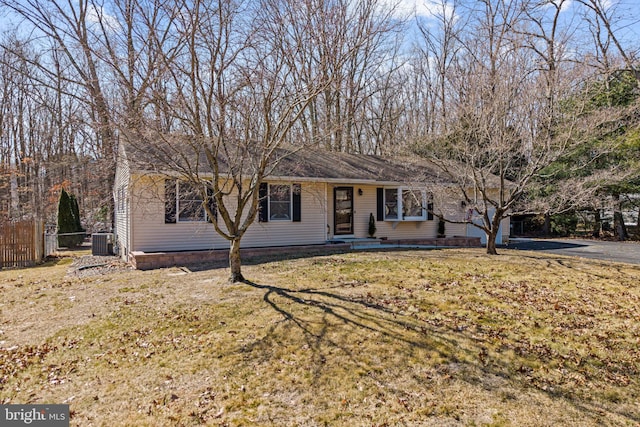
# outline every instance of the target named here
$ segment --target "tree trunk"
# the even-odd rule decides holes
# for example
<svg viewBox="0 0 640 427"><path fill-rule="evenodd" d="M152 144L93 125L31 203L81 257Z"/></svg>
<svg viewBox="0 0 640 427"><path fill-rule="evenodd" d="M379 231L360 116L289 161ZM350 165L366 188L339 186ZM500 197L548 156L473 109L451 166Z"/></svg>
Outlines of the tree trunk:
<svg viewBox="0 0 640 427"><path fill-rule="evenodd" d="M601 225L601 219L600 210L596 209L594 213L594 219L593 232L592 234L594 238L598 238L600 237Z"/></svg>
<svg viewBox="0 0 640 427"><path fill-rule="evenodd" d="M500 228L501 222L504 217L504 209L496 209L489 221L489 217L485 214L485 225L488 221L489 230L491 231L486 232L487 241L486 246L486 250L488 255L497 255L496 245L497 235L501 232Z"/></svg>
<svg viewBox="0 0 640 427"><path fill-rule="evenodd" d="M621 241L628 240L628 235L627 230L624 223L624 219L622 213L622 202L619 194L614 194L613 196L615 200L614 211L614 228L617 239Z"/></svg>
<svg viewBox="0 0 640 427"><path fill-rule="evenodd" d="M615 234L616 232L617 239L621 241L628 240L628 234L621 211L617 210L614 213Z"/></svg>
<svg viewBox="0 0 640 427"><path fill-rule="evenodd" d="M496 238L497 236L495 231L490 232L492 233L487 233L486 235L487 239L486 248L486 253L489 255L496 255L498 254L496 248Z"/></svg>
<svg viewBox="0 0 640 427"><path fill-rule="evenodd" d="M551 232L551 217L549 213L550 212L545 212L544 217L544 223L542 232L545 237L550 236Z"/></svg>
<svg viewBox="0 0 640 427"><path fill-rule="evenodd" d="M241 272L241 266L240 243L240 238L237 238L231 241L231 245L229 253L229 259L230 273L229 282L231 283L244 282L245 280Z"/></svg>

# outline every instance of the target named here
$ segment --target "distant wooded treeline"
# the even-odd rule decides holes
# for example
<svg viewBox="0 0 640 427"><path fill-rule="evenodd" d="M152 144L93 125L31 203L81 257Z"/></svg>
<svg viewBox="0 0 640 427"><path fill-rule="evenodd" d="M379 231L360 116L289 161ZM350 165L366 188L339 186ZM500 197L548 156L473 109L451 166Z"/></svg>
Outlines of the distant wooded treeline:
<svg viewBox="0 0 640 427"><path fill-rule="evenodd" d="M77 197L87 230L108 228L112 220L112 190L117 143L125 135L150 131L245 141L276 141L257 148L269 150L280 144L320 146L330 150L383 155L412 154L431 158L461 190L475 186L476 194L461 195L470 209L546 213L617 206L620 196L640 189L638 166L640 156L637 45L630 45L633 15L632 3L591 0L501 0L428 2L429 11L411 15L399 3L378 0L306 1L281 0L155 1L112 0L71 2L0 0L0 10L16 27L1 36L0 49L0 219L38 218L54 223L59 190L65 188ZM494 203L481 193L487 173L511 184L501 187L502 200ZM466 167L452 171L452 162Z"/></svg>

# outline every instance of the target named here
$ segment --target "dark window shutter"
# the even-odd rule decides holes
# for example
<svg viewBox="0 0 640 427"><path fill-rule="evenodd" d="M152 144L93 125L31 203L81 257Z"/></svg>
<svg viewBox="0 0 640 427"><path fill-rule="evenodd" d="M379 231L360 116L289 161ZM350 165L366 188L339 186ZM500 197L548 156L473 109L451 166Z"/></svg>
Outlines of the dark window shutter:
<svg viewBox="0 0 640 427"><path fill-rule="evenodd" d="M384 189L382 188L377 188L377 221L384 221Z"/></svg>
<svg viewBox="0 0 640 427"><path fill-rule="evenodd" d="M176 189L176 180L171 179L167 179L165 182L165 224L176 224L176 196L177 198Z"/></svg>
<svg viewBox="0 0 640 427"><path fill-rule="evenodd" d="M260 183L259 188L259 222L268 222L268 183Z"/></svg>
<svg viewBox="0 0 640 427"><path fill-rule="evenodd" d="M434 220L434 215L433 208L434 210L433 196L429 196L428 202L427 205L427 220Z"/></svg>
<svg viewBox="0 0 640 427"><path fill-rule="evenodd" d="M293 222L301 222L301 184L293 184L292 189L293 192L292 197L293 206L292 207L292 218Z"/></svg>
<svg viewBox="0 0 640 427"><path fill-rule="evenodd" d="M206 191L207 191L208 206L210 211L213 213L213 218L209 218L209 222L213 222L214 218L217 220L217 216L218 216L216 201L214 197L213 190L207 187Z"/></svg>

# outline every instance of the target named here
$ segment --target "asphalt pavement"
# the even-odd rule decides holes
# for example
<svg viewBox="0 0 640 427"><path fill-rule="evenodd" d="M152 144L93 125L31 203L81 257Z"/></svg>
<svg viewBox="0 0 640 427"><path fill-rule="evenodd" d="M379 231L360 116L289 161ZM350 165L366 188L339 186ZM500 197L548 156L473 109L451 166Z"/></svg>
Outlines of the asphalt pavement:
<svg viewBox="0 0 640 427"><path fill-rule="evenodd" d="M547 253L581 257L606 261L611 261L636 264L640 264L640 242L628 242L606 241L579 239L535 239L517 238L510 240L508 245L502 245L503 248L510 249L534 251L539 251Z"/></svg>

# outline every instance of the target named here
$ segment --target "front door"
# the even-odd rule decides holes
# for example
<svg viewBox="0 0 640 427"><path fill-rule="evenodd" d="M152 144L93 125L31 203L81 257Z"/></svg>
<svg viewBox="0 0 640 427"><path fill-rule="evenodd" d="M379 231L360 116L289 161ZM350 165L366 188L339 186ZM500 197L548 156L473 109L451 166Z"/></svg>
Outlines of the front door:
<svg viewBox="0 0 640 427"><path fill-rule="evenodd" d="M353 187L336 187L334 190L334 235L353 235Z"/></svg>

